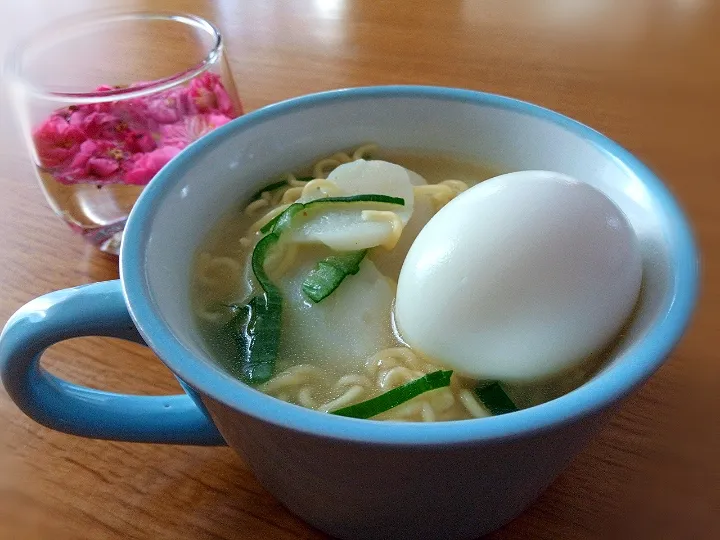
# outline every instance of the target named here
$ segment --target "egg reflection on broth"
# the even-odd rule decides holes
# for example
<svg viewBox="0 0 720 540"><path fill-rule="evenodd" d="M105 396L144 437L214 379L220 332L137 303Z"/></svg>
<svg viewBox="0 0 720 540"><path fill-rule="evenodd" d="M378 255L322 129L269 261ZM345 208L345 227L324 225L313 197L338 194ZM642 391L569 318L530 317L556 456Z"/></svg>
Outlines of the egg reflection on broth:
<svg viewBox="0 0 720 540"><path fill-rule="evenodd" d="M497 176L498 170L451 155L387 150L369 144L351 152L341 152L319 159L314 165L267 181L267 186L218 223L198 252L192 276L193 307L211 353L230 373L272 396L305 407L351 417L401 421L459 420L509 412L548 401L581 385L597 367L599 353L614 340L637 302L641 279L641 260L637 240L624 214L604 194L582 182L554 172L526 171Z"/></svg>

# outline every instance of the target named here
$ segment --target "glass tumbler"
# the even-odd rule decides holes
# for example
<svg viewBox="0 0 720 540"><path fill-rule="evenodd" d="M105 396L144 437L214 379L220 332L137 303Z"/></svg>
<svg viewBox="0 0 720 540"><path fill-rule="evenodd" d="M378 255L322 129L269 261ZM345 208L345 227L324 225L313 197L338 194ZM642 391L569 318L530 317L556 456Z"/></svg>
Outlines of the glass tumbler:
<svg viewBox="0 0 720 540"><path fill-rule="evenodd" d="M51 207L69 226L102 251L117 254L128 214L143 188L164 165L190 143L243 112L224 51L222 37L214 24L194 15L134 12L130 13L107 13L62 21L20 43L8 58L6 65L11 92L24 136L42 189Z"/></svg>

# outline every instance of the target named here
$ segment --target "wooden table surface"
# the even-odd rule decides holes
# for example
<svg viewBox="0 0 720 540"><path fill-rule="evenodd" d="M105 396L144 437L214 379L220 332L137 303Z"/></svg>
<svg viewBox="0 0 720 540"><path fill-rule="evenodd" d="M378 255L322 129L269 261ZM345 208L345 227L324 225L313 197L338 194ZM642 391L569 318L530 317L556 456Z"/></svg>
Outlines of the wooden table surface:
<svg viewBox="0 0 720 540"><path fill-rule="evenodd" d="M508 0L422 1L283 0L149 1L124 1L125 7L189 11L210 18L225 32L233 72L248 111L296 95L340 87L395 83L432 84L484 90L528 100L567 114L607 134L645 161L669 186L690 216L702 253L702 292L694 322L667 364L628 402L603 431L526 513L493 535L492 539L622 538L720 538L720 331L720 135L720 3L712 0ZM241 459L228 449L163 446L87 440L50 431L24 417L0 390L0 539L156 538L191 539L268 538L326 538L290 514L260 486ZM117 259L95 252L61 224L44 202L10 113L12 105L4 101L0 110L0 321L4 322L20 305L50 290L118 277ZM147 349L115 340L91 338L67 342L51 349L43 361L55 374L99 388L136 393L174 393L179 389L168 371ZM87 0L2 2L0 10L0 48L4 51L11 39L60 15L120 4Z"/></svg>

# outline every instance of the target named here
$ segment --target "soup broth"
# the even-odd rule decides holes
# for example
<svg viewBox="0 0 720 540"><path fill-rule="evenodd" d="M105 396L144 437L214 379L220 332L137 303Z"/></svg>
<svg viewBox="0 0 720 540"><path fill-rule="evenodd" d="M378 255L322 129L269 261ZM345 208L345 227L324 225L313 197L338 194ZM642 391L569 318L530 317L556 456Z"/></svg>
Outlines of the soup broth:
<svg viewBox="0 0 720 540"><path fill-rule="evenodd" d="M404 256L422 225L409 220L392 250L379 246L368 250L355 275L348 275L327 298L315 304L302 294L303 281L321 259L334 253L325 244L281 242L264 263L266 272L283 294L280 337L273 377L255 387L281 400L327 413L374 397L443 368L439 363L406 346L394 326L392 315L396 284ZM237 363L236 344L226 336L228 325L237 314L237 306L247 304L250 298L262 291L252 269L252 252L264 234L258 231L307 190L311 178L325 178L340 164L357 159L381 160L400 165L426 179L428 186L415 186L415 206L413 217L423 211L431 214L462 190L505 171L494 165L478 163L456 155L378 148L370 144L355 151L340 152L266 182L267 187L250 200L245 200L218 222L197 253L191 282L193 309L210 351L224 368L242 379ZM491 415L473 391L478 382L453 374L450 386L429 391L376 416L375 420L416 421L460 420ZM503 384L503 389L519 409L545 402L578 387L594 372L602 359L599 355L552 379L520 384ZM326 189L321 181L318 189Z"/></svg>

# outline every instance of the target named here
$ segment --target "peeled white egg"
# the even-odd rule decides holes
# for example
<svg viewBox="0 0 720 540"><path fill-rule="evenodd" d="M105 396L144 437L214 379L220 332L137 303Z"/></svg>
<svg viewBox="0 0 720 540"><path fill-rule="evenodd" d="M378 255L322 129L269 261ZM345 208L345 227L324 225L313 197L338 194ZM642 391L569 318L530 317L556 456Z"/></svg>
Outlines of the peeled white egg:
<svg viewBox="0 0 720 540"><path fill-rule="evenodd" d="M606 195L589 185L559 173L543 171L524 171L497 176L469 189L440 210L424 227L410 249L399 276L394 319L403 339L412 347L469 377L519 381L547 377L575 365L609 344L629 317L637 300L642 279L641 256L637 238L625 215Z"/></svg>

